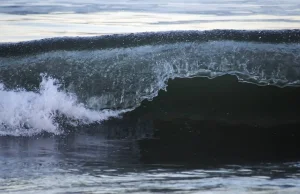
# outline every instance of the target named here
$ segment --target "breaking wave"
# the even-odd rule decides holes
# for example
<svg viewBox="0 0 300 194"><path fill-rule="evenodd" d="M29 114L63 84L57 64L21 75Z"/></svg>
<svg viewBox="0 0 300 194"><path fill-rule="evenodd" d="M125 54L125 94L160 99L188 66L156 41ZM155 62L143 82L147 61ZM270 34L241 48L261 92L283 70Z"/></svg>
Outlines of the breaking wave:
<svg viewBox="0 0 300 194"><path fill-rule="evenodd" d="M27 91L23 89L11 90L5 90L4 85L0 83L0 135L27 136L34 135L42 132L46 132L55 134L59 134L63 132L59 122L59 116L63 116L66 117L69 125L74 126L93 123L96 122L98 123L109 118L118 116L122 111L110 111L106 110L100 111L90 110L86 108L84 104L78 103L76 95L58 90L59 85L58 81L52 78L43 76L39 91L37 92Z"/></svg>
<svg viewBox="0 0 300 194"><path fill-rule="evenodd" d="M158 95L158 91L166 89L168 80L176 78L183 78L204 77L213 78L228 74L236 76L240 82L246 82L261 85L272 85L280 87L293 86L297 87L300 83L300 34L298 30L292 31L225 31L146 33L123 35L116 35L86 38L57 38L26 42L6 44L0 44L0 80L1 84L0 97L0 111L1 135L28 135L37 134L43 131L58 134L63 132L61 120L67 120L67 124L74 125L89 124L102 121L115 116L139 106L143 100L151 100Z"/></svg>

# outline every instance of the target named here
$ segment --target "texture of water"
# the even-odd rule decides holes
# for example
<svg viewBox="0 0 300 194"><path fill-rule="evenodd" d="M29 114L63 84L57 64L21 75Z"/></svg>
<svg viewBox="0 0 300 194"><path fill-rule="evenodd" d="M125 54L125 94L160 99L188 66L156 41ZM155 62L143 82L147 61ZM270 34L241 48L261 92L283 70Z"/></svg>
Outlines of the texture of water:
<svg viewBox="0 0 300 194"><path fill-rule="evenodd" d="M1 126L0 137L0 193L231 193L300 193L300 166L298 161L241 163L219 164L203 164L199 161L195 162L191 159L180 163L176 162L160 163L160 158L153 158L151 163L142 160L139 140L131 138L116 140L118 134L111 129L111 140L95 124L91 134L82 129L72 128L79 121L85 124L94 123L98 124L109 117L118 115L120 111L101 110L112 104L116 107L130 108L138 104L143 98L134 101L132 98L143 92L151 98L157 94L158 90L165 87L165 83L173 74L163 75L163 83L157 82L157 88L146 88L136 87L142 91L137 94L128 89L128 94L124 96L118 84L123 84L121 88L128 87L123 79L125 74L133 81L132 86L138 86L143 81L134 79L134 74L126 74L133 71L129 68L116 68L117 74L106 74L119 79L106 91L119 94L116 103L107 101L106 106L98 107L97 111L81 103L86 96L78 97L72 93L76 87L80 91L91 88L91 82L75 84L68 92L60 90L57 80L63 85L66 78L76 76L84 81L85 76L77 75L80 68L87 64L84 58L93 59L86 68L113 67L109 66L97 66L97 60L101 59L101 64L112 63L108 60L102 60L103 53L113 53L117 62L114 67L119 67L121 61L130 61L126 65L137 62L134 57L144 53L135 51L140 49L148 51L139 59L155 64L148 67L157 72L169 72L167 68L161 71L159 67L174 67L164 63L165 57L160 63L156 63L164 52L168 54L166 59L179 63L177 74L188 78L188 68L192 64L201 66L201 63L189 63L194 55L199 60L204 55L197 51L204 47L191 43L158 45L157 53L153 53L153 47L148 46L135 48L98 50L93 52L85 51L58 51L57 58L43 54L16 56L5 57L5 53L0 53L1 80L0 87L0 122ZM151 1L131 0L118 1L78 0L69 1L65 0L0 0L0 42L14 42L64 36L91 36L95 35L184 30L238 29L243 30L276 30L300 28L300 5L298 0L205 0L201 1L193 0L155 0ZM240 61L246 64L244 70L254 70L249 73L261 83L273 83L297 85L299 60L298 52L299 48L298 43L289 44L249 43L237 43L233 41L217 42L212 41L204 44L216 49L203 53L211 57L213 72L218 71L229 73L236 72L236 67L229 65L226 57L236 62L235 54L230 54L232 45L241 48ZM71 119L64 130L71 133L60 133L57 118L61 113ZM30 137L13 137L10 135L34 135L42 131L53 133L57 136L47 134ZM43 68L56 75L54 78L41 75ZM154 73L141 66L140 72L144 72L146 77ZM250 61L259 61L262 65L258 68L250 69L253 65ZM173 56L166 52L172 46ZM96 92L97 81L90 92ZM41 85L39 89L34 88L36 83ZM186 59L177 53L185 53ZM54 60L62 63L47 63ZM184 45L183 49L178 49L178 45ZM72 67L67 71L61 67ZM279 58L272 58L275 52ZM23 131L33 127L33 131ZM149 76L152 81L158 78ZM38 76L29 76L37 72ZM105 77L104 72L98 75ZM206 56L202 61L208 60Z"/></svg>
<svg viewBox="0 0 300 194"><path fill-rule="evenodd" d="M100 135L75 134L67 137L35 138L14 138L0 137L0 167L1 171L0 182L0 192L7 193L34 193L38 192L49 193L298 193L300 182L300 168L299 163L262 163L238 165L201 165L201 163L195 165L179 164L149 164L141 163L139 159L139 148L135 141L121 140L106 140Z"/></svg>
<svg viewBox="0 0 300 194"><path fill-rule="evenodd" d="M219 0L207 1L187 0L183 1L177 0L165 0L143 1L139 0L105 1L88 0L84 1L78 0L72 2L61 0L47 0L42 2L34 0L2 0L0 4L0 23L1 29L0 42L6 42L37 39L48 37L67 36L84 36L99 35L115 33L124 33L152 31L187 30L229 29L246 29L250 30L265 29L296 29L300 27L300 13L299 2L296 0L290 0L286 1L282 0Z"/></svg>

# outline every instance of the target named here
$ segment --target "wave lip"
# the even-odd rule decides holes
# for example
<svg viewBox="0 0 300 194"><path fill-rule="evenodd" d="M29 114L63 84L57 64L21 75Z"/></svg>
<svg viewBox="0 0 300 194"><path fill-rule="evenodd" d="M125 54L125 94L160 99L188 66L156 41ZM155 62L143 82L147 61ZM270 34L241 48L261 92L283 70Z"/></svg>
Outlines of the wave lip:
<svg viewBox="0 0 300 194"><path fill-rule="evenodd" d="M40 82L40 73L46 73L50 76L59 80L67 90L76 94L80 101L92 108L96 106L100 109L124 109L137 107L143 99L151 99L156 96L159 90L165 89L168 80L176 78L207 77L212 78L226 74L236 75L241 81L264 85L289 86L299 86L300 80L300 45L293 43L285 43L275 44L271 43L223 41L195 42L181 42L157 45L150 45L125 48L84 50L76 51L55 51L15 57L0 57L0 75L2 83L11 89L21 87L30 90L34 90Z"/></svg>

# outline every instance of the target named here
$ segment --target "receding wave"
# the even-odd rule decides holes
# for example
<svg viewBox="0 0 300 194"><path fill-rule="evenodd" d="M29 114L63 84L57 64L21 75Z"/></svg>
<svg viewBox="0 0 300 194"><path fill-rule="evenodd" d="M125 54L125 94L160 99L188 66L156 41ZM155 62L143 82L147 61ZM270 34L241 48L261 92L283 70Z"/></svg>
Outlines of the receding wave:
<svg viewBox="0 0 300 194"><path fill-rule="evenodd" d="M196 31L186 32L147 33L123 35L116 35L86 38L59 38L0 45L0 81L5 89L1 89L0 105L4 107L0 120L2 124L1 134L23 134L23 132L14 132L34 128L36 133L45 125L49 126L46 131L53 132L54 128L59 129L52 114L58 113L87 124L106 119L110 116L118 116L116 112L103 113L102 110L121 111L138 107L143 100L152 100L160 90L166 90L168 79L181 78L204 77L213 78L227 74L235 75L240 81L263 85L273 85L281 87L290 86L300 86L300 30L284 31L216 31L200 32ZM12 97L18 102L13 106L21 106L25 111L6 114L11 110L15 110L7 104L7 100ZM66 104L70 111L66 111L63 107L56 108L58 104ZM41 108L47 116L39 115ZM56 86L52 80L56 80L60 84ZM39 76L42 74L49 76L47 77ZM28 115L27 110L32 110Z"/></svg>

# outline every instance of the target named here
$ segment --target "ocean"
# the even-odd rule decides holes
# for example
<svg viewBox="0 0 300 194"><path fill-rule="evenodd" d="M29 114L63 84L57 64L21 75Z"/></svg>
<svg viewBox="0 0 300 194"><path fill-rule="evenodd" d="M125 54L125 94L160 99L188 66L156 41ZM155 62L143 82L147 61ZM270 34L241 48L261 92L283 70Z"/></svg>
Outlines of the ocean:
<svg viewBox="0 0 300 194"><path fill-rule="evenodd" d="M0 193L110 193L201 193L256 193L300 193L300 86L300 3L295 0L280 1L260 0L155 0L151 1L129 0L113 0L108 2L99 0L75 0L71 1L57 0L1 0L0 5Z"/></svg>

